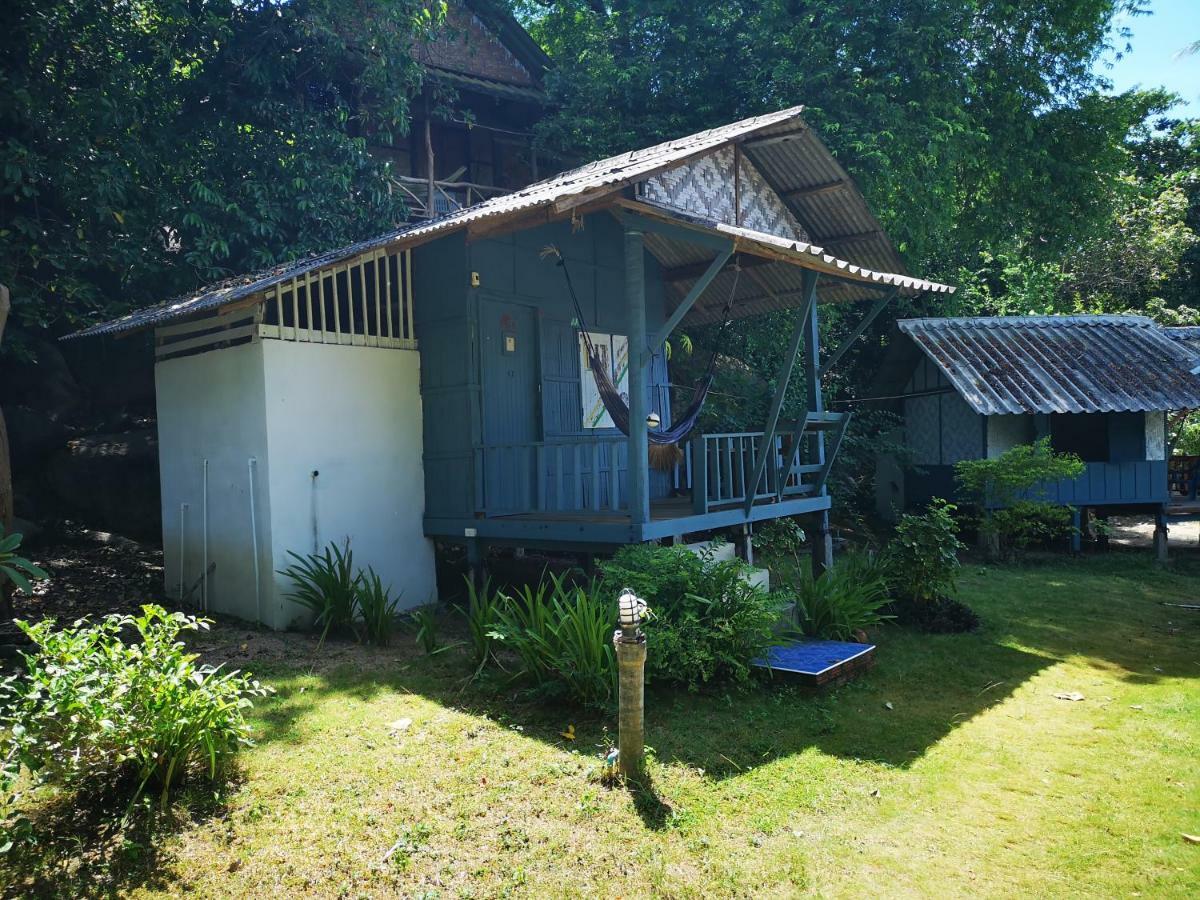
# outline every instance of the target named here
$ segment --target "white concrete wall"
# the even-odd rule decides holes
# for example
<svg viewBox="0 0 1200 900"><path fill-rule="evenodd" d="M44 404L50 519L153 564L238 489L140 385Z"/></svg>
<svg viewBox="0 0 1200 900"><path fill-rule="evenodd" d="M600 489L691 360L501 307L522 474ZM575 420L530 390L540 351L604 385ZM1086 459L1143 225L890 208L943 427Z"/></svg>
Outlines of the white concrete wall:
<svg viewBox="0 0 1200 900"><path fill-rule="evenodd" d="M287 551L304 554L349 537L356 566L372 566L406 608L427 603L437 597L432 543L423 535L424 485L422 462L422 409L419 382L419 355L416 351L298 343L270 340L261 343L264 354L266 427L270 452L271 550L276 570L291 564ZM275 573L270 601L272 621L287 626L302 613L283 597L291 584Z"/></svg>
<svg viewBox="0 0 1200 900"><path fill-rule="evenodd" d="M987 417L987 458L994 459L1018 445L1031 443L1034 439L1034 423L1032 415L1015 414L1011 415L993 415Z"/></svg>
<svg viewBox="0 0 1200 900"><path fill-rule="evenodd" d="M1164 460L1166 455L1166 414L1161 411L1148 411L1144 413L1145 423L1145 444L1147 460Z"/></svg>
<svg viewBox="0 0 1200 900"><path fill-rule="evenodd" d="M290 565L289 549L303 555L349 536L356 566L372 566L405 607L427 603L437 595L433 548L423 534L422 408L419 387L419 354L415 351L311 344L269 340L158 363L156 371L166 591L178 598L181 556L181 502L189 505L183 517L183 570L185 586L193 585L203 572L203 463L209 460L208 560L217 564L209 582L209 609L280 629L302 624L309 613L286 598L292 583L275 571ZM248 459L257 459L254 474L260 593L256 600ZM194 606L200 602L199 589L189 599Z"/></svg>
<svg viewBox="0 0 1200 900"><path fill-rule="evenodd" d="M258 525L260 578L265 590L270 578L270 505L266 482L268 465L262 344L247 344L155 364L166 593L178 600L182 562L185 590L199 580L204 569L203 484L204 459L208 460L208 561L216 564L208 583L209 610L256 620L253 541L251 531L248 459L257 458L255 499ZM199 605L201 593L198 588L189 599L193 606ZM181 518L183 522L183 553L181 558ZM182 502L189 506L181 517Z"/></svg>

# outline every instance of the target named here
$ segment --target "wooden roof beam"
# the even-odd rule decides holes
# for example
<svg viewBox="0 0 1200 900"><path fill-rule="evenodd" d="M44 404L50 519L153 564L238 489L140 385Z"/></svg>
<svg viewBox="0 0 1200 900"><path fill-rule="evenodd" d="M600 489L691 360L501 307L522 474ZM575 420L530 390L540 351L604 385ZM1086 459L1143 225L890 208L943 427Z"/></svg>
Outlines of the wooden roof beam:
<svg viewBox="0 0 1200 900"><path fill-rule="evenodd" d="M745 140L739 142L743 148L752 150L771 145L792 141L804 134L807 130L806 126L799 127L799 129L780 134L768 136L760 138L753 138Z"/></svg>
<svg viewBox="0 0 1200 900"><path fill-rule="evenodd" d="M701 276L707 271L710 260L683 265L663 271L664 281L673 282L687 281ZM768 260L763 258L744 254L738 254L737 263L743 270L759 266L771 264L772 260Z"/></svg>
<svg viewBox="0 0 1200 900"><path fill-rule="evenodd" d="M875 229L866 231L826 237L813 238L823 244L840 244L856 242L874 238L883 233L878 229Z"/></svg>
<svg viewBox="0 0 1200 900"><path fill-rule="evenodd" d="M838 179L833 181L781 191L781 196L786 199L799 199L818 195L835 191L847 185L846 179Z"/></svg>

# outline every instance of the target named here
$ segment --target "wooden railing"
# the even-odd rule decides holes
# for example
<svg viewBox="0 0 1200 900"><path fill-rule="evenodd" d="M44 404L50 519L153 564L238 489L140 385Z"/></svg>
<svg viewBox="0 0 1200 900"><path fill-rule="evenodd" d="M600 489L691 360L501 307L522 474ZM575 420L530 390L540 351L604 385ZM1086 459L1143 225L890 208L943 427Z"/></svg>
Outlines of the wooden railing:
<svg viewBox="0 0 1200 900"><path fill-rule="evenodd" d="M483 445L475 448L475 512L488 516L536 512L585 511L623 511L628 509L628 441L622 434L558 439L546 442ZM791 425L787 435L776 435L771 444L770 457L749 498L765 432L737 432L699 435L684 444L682 458L670 475L676 494L691 492L693 515L703 515L711 509L820 493L829 465L803 462L802 455L791 453ZM819 428L842 422L835 414L823 414ZM831 461L837 447L829 446L826 459Z"/></svg>
<svg viewBox="0 0 1200 900"><path fill-rule="evenodd" d="M1041 490L1032 492L1031 496L1058 504L1079 506L1117 504L1152 504L1166 502L1168 495L1167 460L1134 460L1118 462L1086 462L1084 473L1077 478L1046 483Z"/></svg>
<svg viewBox="0 0 1200 900"><path fill-rule="evenodd" d="M617 435L520 444L494 444L475 448L476 511L487 516L546 511L619 511L627 508L627 438Z"/></svg>
<svg viewBox="0 0 1200 900"><path fill-rule="evenodd" d="M740 504L746 501L762 447L764 432L737 432L700 435L685 445L685 456L676 478L676 487L691 489L694 514L704 514L714 507ZM783 436L777 435L772 442L771 456L753 491L754 501L814 493L818 486L804 483L803 475L822 471L822 465L795 463L783 474L785 442Z"/></svg>

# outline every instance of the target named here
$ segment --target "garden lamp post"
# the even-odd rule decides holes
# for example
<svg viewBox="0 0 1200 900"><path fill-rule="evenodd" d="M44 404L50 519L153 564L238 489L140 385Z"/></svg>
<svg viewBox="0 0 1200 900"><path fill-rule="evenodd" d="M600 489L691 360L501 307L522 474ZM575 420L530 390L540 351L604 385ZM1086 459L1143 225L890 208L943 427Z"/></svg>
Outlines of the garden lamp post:
<svg viewBox="0 0 1200 900"><path fill-rule="evenodd" d="M618 764L621 775L626 778L634 777L641 773L644 753L644 669L647 656L646 638L640 627L648 612L647 603L626 587L618 598L619 615L618 628L614 633L613 639L618 665L619 687L619 713Z"/></svg>

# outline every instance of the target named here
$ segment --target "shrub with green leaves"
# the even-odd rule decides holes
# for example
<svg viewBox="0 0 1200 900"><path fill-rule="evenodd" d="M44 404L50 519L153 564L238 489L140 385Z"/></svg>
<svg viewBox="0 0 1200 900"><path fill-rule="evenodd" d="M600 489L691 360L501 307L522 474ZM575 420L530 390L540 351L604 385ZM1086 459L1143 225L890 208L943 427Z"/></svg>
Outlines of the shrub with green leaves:
<svg viewBox="0 0 1200 900"><path fill-rule="evenodd" d="M806 637L830 640L849 640L858 632L874 627L894 617L881 612L890 601L885 569L879 561L862 553L851 553L839 557L832 567L815 578L810 567L804 570L795 585L795 619L797 629Z"/></svg>
<svg viewBox="0 0 1200 900"><path fill-rule="evenodd" d="M746 682L751 674L750 663L775 641L774 629L786 600L744 581L745 564L737 561L717 562L710 555L700 556L683 547L663 547L652 545L627 545L600 566L606 591L614 596L623 587L629 587L648 602L655 619L647 630L649 645L647 677L684 685L691 689L719 681Z"/></svg>
<svg viewBox="0 0 1200 900"><path fill-rule="evenodd" d="M499 623L499 614L501 606L501 596L492 589L490 577L484 579L481 585L477 585L471 577L465 576L468 598L468 603L465 610L459 607L466 619L473 656L480 672L494 656L494 633Z"/></svg>
<svg viewBox="0 0 1200 900"><path fill-rule="evenodd" d="M355 587L355 603L358 619L362 627L365 641L378 646L387 646L395 629L398 614L399 598L393 598L389 588L385 587L380 576L369 565L365 572L361 572Z"/></svg>
<svg viewBox="0 0 1200 900"><path fill-rule="evenodd" d="M932 601L945 596L954 590L959 567L958 552L965 547L958 539L958 526L953 516L957 506L939 498L933 498L923 515L905 514L896 526L895 533L885 552L885 565L892 588L901 598L917 603Z"/></svg>
<svg viewBox="0 0 1200 900"><path fill-rule="evenodd" d="M515 653L520 662L518 675L527 679L543 692L562 695L585 706L607 708L615 701L617 668L612 638L616 617L615 596L594 580L583 586L570 583L563 577L548 574L537 586L526 586L513 594L500 594L496 613L497 624L491 636Z"/></svg>
<svg viewBox="0 0 1200 900"><path fill-rule="evenodd" d="M288 551L295 563L279 573L293 580L294 588L287 597L314 613L313 626L321 630L321 643L331 631L348 630L357 635L355 623L360 577L353 568L353 553L347 540L343 547L331 542L322 553L304 556Z"/></svg>
<svg viewBox="0 0 1200 900"><path fill-rule="evenodd" d="M1058 480L1078 478L1086 467L1077 455L1053 451L1048 435L1030 444L1017 445L992 459L962 460L955 464L955 476L965 494L971 498L977 508L980 532L1000 554L1009 557L1019 555L1033 542L1069 535L1072 527L1070 509L1044 500L1045 485Z"/></svg>
<svg viewBox="0 0 1200 900"><path fill-rule="evenodd" d="M755 552L776 557L795 557L806 538L806 534L794 518L785 517L770 520L755 528L752 540Z"/></svg>
<svg viewBox="0 0 1200 900"><path fill-rule="evenodd" d="M26 594L32 593L31 579L47 579L47 573L35 564L17 553L23 538L22 534L14 532L0 538L0 587L7 581L13 583L17 589Z"/></svg>
<svg viewBox="0 0 1200 900"><path fill-rule="evenodd" d="M61 629L50 619L34 624L17 622L36 648L24 654L25 670L0 682L0 787L11 796L22 770L30 772L36 781L68 789L113 785L126 776L133 779L132 803L153 786L165 807L172 788L191 774L217 779L234 753L252 742L244 714L254 698L265 696L269 690L246 675L198 663L196 654L189 653L179 636L208 628L209 622L148 604L139 616L111 615L94 624L83 620Z"/></svg>

